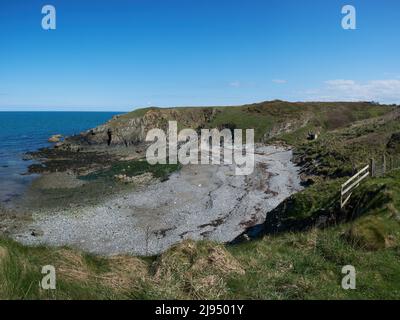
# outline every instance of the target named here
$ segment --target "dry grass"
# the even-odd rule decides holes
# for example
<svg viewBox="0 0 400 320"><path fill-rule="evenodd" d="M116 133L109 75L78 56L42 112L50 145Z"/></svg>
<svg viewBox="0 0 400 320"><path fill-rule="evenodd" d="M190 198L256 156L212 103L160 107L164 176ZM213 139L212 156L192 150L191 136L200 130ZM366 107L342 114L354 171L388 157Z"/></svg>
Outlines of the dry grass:
<svg viewBox="0 0 400 320"><path fill-rule="evenodd" d="M58 253L58 264L56 267L58 274L66 279L87 282L91 276L91 272L86 263L82 253L73 251L68 249L61 249Z"/></svg>
<svg viewBox="0 0 400 320"><path fill-rule="evenodd" d="M7 248L6 248L2 246L0 246L0 264L4 258L5 259L8 255L8 251Z"/></svg>
<svg viewBox="0 0 400 320"><path fill-rule="evenodd" d="M200 258L194 262L191 268L192 271L199 272L202 270L212 269L217 273L224 275L228 275L234 273L244 275L245 271L234 257L221 246L218 246L209 248L207 257Z"/></svg>
<svg viewBox="0 0 400 320"><path fill-rule="evenodd" d="M102 284L111 288L115 290L120 290L125 291L132 290L132 288L139 288L143 282L148 281L148 267L146 263L142 260L138 258L134 257L126 256L113 256L108 261L110 267L110 271L104 274L100 277L98 277Z"/></svg>
<svg viewBox="0 0 400 320"><path fill-rule="evenodd" d="M154 279L159 285L164 287L167 292L171 290L178 292L180 297L185 298L191 297L197 299L217 299L224 295L227 291L226 280L230 277L236 275L244 275L245 271L238 261L228 252L224 246L209 242L194 242L189 240L175 246L160 256L154 264Z"/></svg>
<svg viewBox="0 0 400 320"><path fill-rule="evenodd" d="M143 282L151 280L148 277L148 266L142 259L129 256L114 256L104 260L105 262L104 270L97 270L99 269L90 265L82 253L67 249L60 249L57 258L58 263L56 267L57 273L63 279L71 281L77 281L82 283L93 284L95 283L116 292L123 293L128 293L133 290L139 290Z"/></svg>

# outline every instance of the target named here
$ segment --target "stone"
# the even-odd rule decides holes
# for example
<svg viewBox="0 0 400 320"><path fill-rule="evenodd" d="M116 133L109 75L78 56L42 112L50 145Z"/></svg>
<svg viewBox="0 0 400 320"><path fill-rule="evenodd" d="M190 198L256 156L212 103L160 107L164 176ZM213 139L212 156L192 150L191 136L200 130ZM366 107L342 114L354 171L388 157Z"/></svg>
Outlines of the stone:
<svg viewBox="0 0 400 320"><path fill-rule="evenodd" d="M48 142L55 143L60 142L60 141L62 137L62 135L58 134L51 136L48 140Z"/></svg>

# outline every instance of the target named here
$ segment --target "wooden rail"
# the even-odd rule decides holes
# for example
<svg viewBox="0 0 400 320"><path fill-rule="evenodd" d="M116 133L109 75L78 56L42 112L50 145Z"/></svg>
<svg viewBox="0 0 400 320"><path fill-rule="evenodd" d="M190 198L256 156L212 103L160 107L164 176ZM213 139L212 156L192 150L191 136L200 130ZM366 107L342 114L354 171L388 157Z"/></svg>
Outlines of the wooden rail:
<svg viewBox="0 0 400 320"><path fill-rule="evenodd" d="M370 176L370 165L367 165L343 184L342 183L341 190L341 208L343 208L349 200L351 196L353 191L359 186L360 182L369 176Z"/></svg>

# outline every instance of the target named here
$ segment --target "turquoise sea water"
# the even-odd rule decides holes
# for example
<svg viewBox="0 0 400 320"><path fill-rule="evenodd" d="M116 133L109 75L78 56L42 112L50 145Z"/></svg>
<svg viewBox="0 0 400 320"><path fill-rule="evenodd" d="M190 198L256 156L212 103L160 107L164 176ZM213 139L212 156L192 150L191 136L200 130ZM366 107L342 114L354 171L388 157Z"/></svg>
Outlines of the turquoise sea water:
<svg viewBox="0 0 400 320"><path fill-rule="evenodd" d="M4 204L9 202L20 194L32 180L35 176L26 174L28 165L32 162L23 160L24 154L29 151L52 145L47 141L50 136L55 134L70 135L77 134L83 131L94 127L105 122L118 113L108 112L0 112L0 201Z"/></svg>

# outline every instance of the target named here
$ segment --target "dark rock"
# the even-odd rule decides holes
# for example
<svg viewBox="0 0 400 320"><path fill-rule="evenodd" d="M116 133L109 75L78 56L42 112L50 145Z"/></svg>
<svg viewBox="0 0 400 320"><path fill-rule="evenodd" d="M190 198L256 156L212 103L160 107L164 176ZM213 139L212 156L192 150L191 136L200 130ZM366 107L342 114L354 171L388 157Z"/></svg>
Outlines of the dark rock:
<svg viewBox="0 0 400 320"><path fill-rule="evenodd" d="M109 166L119 158L117 156L107 153L91 151L83 152L85 151L79 152L81 149L72 148L72 150L62 147L56 148L44 148L30 153L33 159L38 159L41 163L37 164L37 163L30 165L28 169L30 173L38 173L61 172L70 170L79 174L80 173L92 169L101 168Z"/></svg>
<svg viewBox="0 0 400 320"><path fill-rule="evenodd" d="M31 236L35 237L42 236L43 236L44 233L41 231L36 230L32 230L31 232Z"/></svg>
<svg viewBox="0 0 400 320"><path fill-rule="evenodd" d="M62 140L62 135L58 134L52 136L47 140L50 142L55 143L60 142L61 138Z"/></svg>

